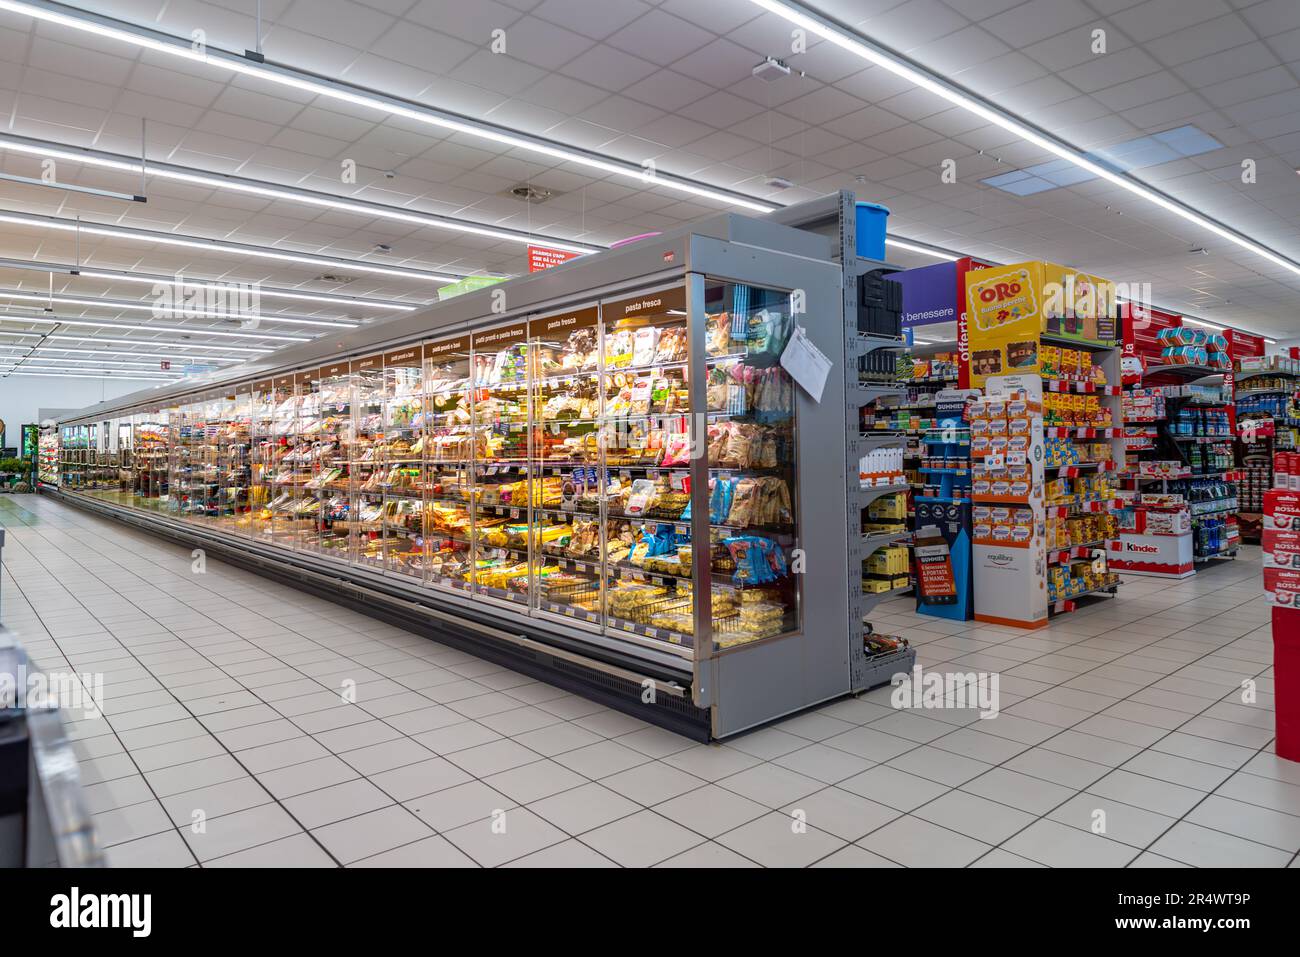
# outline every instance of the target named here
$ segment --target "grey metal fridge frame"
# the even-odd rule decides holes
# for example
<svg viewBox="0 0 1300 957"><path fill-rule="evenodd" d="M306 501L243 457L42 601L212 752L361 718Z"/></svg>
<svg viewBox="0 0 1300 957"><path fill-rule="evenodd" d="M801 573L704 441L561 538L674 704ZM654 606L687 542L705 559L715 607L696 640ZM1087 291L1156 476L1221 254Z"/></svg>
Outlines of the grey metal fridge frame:
<svg viewBox="0 0 1300 957"><path fill-rule="evenodd" d="M245 387L251 381L442 336L484 329L598 300L686 282L690 408L705 409L705 283L718 280L806 294L806 312L797 318L812 342L832 359L833 369L819 403L795 387L797 535L806 562L799 595L802 628L795 632L719 649L709 637L709 559L708 462L698 454L691 462L696 634L693 656L688 660L511 607L471 600L454 590L400 581L327 555L287 550L144 510L116 506L67 489L52 493L62 498L185 542L203 540L232 560L279 566L287 579L326 593L321 576L347 581L338 598L352 597L405 623L436 618L436 636L449 641L458 630L468 649L491 633L498 661L524 649L529 660L511 664L579 690L640 717L701 737L723 738L816 704L868 688L911 666L912 653L868 659L863 644L863 620L877 599L861 592L861 563L874 548L859 532L863 508L880 492L859 489L857 464L865 441L858 433L858 409L887 390L859 387L857 356L878 348L898 349L902 342L860 336L856 323L857 275L885 264L855 257L853 194L844 192L760 219L724 214L681 230L442 302L408 315L278 351L263 359L166 389L150 389L77 413L69 425L139 412L225 388ZM672 714L657 706L662 692Z"/></svg>

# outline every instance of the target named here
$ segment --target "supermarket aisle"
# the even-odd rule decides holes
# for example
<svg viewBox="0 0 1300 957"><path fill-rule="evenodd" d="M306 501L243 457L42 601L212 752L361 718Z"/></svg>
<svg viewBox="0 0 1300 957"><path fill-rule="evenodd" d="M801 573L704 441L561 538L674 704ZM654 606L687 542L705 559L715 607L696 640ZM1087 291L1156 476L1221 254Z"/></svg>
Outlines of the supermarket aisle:
<svg viewBox="0 0 1300 957"><path fill-rule="evenodd" d="M683 865L854 866L1220 865L1296 866L1300 845L1300 767L1272 755L1271 646L1256 550L1182 584L1129 578L1118 597L1065 617L1040 634L919 618L904 598L882 605L876 628L910 637L925 668L998 674L1001 713L989 720L955 708L896 712L888 688L826 706L722 745L701 746L557 689L214 561L196 575L189 551L43 498L4 496L4 625L16 632L43 666L104 673L107 716L71 725L101 837L114 864L193 866ZM341 700L339 687L356 681L356 704ZM1242 681L1255 681L1254 703L1242 703Z"/></svg>

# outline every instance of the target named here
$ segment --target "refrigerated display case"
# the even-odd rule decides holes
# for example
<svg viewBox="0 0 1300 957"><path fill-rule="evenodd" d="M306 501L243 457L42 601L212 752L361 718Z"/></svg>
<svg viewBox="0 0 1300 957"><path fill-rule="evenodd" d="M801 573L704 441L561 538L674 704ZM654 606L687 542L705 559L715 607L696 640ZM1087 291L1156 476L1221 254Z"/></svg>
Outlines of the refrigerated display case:
<svg viewBox="0 0 1300 957"><path fill-rule="evenodd" d="M55 429L41 429L39 440L37 476L38 482L53 486L58 486L60 482L59 435Z"/></svg>
<svg viewBox="0 0 1300 957"><path fill-rule="evenodd" d="M720 738L807 706L865 688L911 666L911 652L865 623L874 598L861 592L861 563L877 545L859 529L875 490L860 485L858 429L861 357L903 343L858 331L857 276L882 264L853 256L853 196L840 193L800 216L790 209L767 221L722 215L696 227L438 304L423 311L303 345L171 390L161 445L172 454L171 483L193 482L193 463L207 461L209 420L215 420L218 462L239 461L242 435L247 434L247 505L241 506L241 477L221 487L217 522L142 516L139 509L113 509L112 515L184 539L380 615L688 733ZM833 361L825 383L797 383L780 360L796 329Z"/></svg>

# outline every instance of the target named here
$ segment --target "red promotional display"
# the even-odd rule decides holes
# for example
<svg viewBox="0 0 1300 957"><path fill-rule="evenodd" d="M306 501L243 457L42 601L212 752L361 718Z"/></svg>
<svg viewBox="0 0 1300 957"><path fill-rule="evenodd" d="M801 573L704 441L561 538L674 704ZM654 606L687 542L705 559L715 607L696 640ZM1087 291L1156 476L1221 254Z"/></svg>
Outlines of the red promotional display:
<svg viewBox="0 0 1300 957"><path fill-rule="evenodd" d="M1300 593L1300 491L1275 489L1265 493L1263 541L1264 586L1267 600L1272 606L1272 630L1274 642L1274 669L1276 738L1275 749L1278 756L1300 762L1300 614L1296 614Z"/></svg>
<svg viewBox="0 0 1300 957"><path fill-rule="evenodd" d="M564 263L578 257L580 253L530 245L527 250L528 254L528 265L530 273L542 271Z"/></svg>
<svg viewBox="0 0 1300 957"><path fill-rule="evenodd" d="M969 389L971 385L970 349L968 327L968 316L964 307L965 299L965 277L968 272L991 267L990 265L967 257L956 260L957 339L959 362L958 388Z"/></svg>

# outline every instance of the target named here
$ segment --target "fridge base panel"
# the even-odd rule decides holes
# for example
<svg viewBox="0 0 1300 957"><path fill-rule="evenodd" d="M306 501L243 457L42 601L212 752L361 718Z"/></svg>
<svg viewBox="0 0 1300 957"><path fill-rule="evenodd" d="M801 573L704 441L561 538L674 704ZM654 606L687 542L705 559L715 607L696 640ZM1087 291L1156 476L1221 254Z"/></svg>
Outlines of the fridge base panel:
<svg viewBox="0 0 1300 957"><path fill-rule="evenodd" d="M557 636L530 632L527 622L494 617L490 612L473 615L454 613L425 604L446 597L444 593L422 590L398 579L372 580L366 569L327 566L320 555L285 553L281 549L248 541L229 541L226 536L149 514L58 491L44 492L64 503L131 525L166 539L207 550L212 556L456 649L507 667L692 739L707 742L712 736L711 712L692 703L690 670L675 673L667 667L650 667L634 659L597 658L577 640L561 643ZM643 702L647 678L657 683L653 703Z"/></svg>

